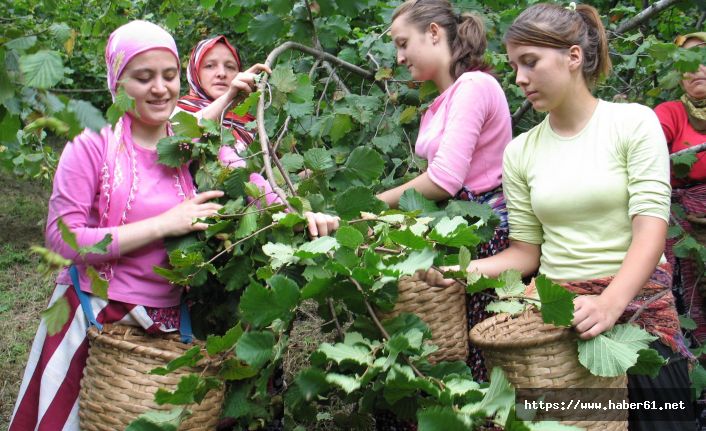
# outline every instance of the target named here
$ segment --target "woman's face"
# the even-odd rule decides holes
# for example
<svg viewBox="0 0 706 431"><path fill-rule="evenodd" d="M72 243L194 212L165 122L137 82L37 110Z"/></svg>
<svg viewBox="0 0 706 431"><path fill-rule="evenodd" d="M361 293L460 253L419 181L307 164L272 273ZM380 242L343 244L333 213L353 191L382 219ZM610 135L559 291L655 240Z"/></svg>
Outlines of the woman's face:
<svg viewBox="0 0 706 431"><path fill-rule="evenodd" d="M230 84L239 70L236 60L231 51L223 43L217 43L205 53L200 65L198 72L199 80L203 89L208 96L215 99L227 92L230 88Z"/></svg>
<svg viewBox="0 0 706 431"><path fill-rule="evenodd" d="M701 100L706 99L706 65L701 64L696 72L685 73L682 82L682 86L689 97L696 100ZM681 46L684 48L701 47L698 49L706 49L706 42L700 40L695 38L690 38Z"/></svg>
<svg viewBox="0 0 706 431"><path fill-rule="evenodd" d="M120 83L128 95L135 100L135 121L151 126L157 126L162 125L168 121L176 105L180 90L179 67L176 59L170 51L163 49L153 49L134 56L126 66L120 78Z"/></svg>
<svg viewBox="0 0 706 431"><path fill-rule="evenodd" d="M523 91L535 110L542 112L548 112L560 106L564 102L571 89L571 75L568 50L564 50L552 48L522 45L508 43L506 47L510 64L516 75L516 83Z"/></svg>
<svg viewBox="0 0 706 431"><path fill-rule="evenodd" d="M397 63L407 67L413 79L421 81L434 79L438 72L440 62L436 54L437 49L434 43L434 37L438 43L446 43L446 41L441 39L439 35L434 36L431 31L420 32L416 26L407 22L405 15L402 15L394 20L391 26L390 33L397 51Z"/></svg>

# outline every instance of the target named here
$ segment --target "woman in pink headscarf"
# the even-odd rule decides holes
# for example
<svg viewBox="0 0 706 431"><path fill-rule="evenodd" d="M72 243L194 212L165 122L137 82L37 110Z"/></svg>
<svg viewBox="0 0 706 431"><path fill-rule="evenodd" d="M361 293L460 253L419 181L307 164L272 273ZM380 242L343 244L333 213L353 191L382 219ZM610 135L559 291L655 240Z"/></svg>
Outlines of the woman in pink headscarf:
<svg viewBox="0 0 706 431"><path fill-rule="evenodd" d="M208 228L206 224L192 221L216 214L221 205L208 201L223 195L220 190L196 194L187 167L171 168L157 163L157 141L172 134L169 118L176 105L180 88L180 69L176 45L172 37L157 25L143 21L134 21L120 27L111 34L105 52L109 88L114 98L119 86L135 101L134 108L120 119L114 128L107 126L97 133L87 129L66 145L59 162L49 203L46 240L50 249L75 262L75 268L60 272L50 305L61 299L69 305L69 320L57 334L48 335L46 322L42 320L36 335L9 428L13 431L38 430L79 430L78 401L80 382L88 351L86 332L90 321L98 325L115 322L143 327L149 333L178 331L180 327L182 287L171 284L153 271L153 266L168 267L168 257L162 239ZM91 254L81 257L63 241L59 226L60 219L75 234L79 246L93 245L109 234L113 238L105 254ZM92 295L87 269L90 264L109 284L107 300Z"/></svg>

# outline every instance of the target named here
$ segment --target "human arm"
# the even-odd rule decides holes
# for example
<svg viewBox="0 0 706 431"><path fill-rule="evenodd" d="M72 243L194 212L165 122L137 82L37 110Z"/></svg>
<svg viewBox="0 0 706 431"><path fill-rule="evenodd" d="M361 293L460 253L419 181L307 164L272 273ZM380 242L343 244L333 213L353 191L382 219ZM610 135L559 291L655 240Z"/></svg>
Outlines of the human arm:
<svg viewBox="0 0 706 431"><path fill-rule="evenodd" d="M673 104L666 102L656 106L654 111L658 118L668 145L670 152L672 151L673 142L677 132L677 119L675 114Z"/></svg>
<svg viewBox="0 0 706 431"><path fill-rule="evenodd" d="M590 339L612 328L625 309L649 279L660 259L664 250L667 227L667 223L662 219L655 217L638 215L632 218L632 240L624 260L618 272L607 288L599 295L584 295L577 297L574 301L574 318L572 323L582 339Z"/></svg>
<svg viewBox="0 0 706 431"><path fill-rule="evenodd" d="M403 193L408 189L414 189L429 199L436 201L444 200L450 198L451 196L448 192L434 183L429 177L428 173L426 172L401 185L381 193L377 195L377 198L383 201L391 208L397 208L399 204L399 200Z"/></svg>
<svg viewBox="0 0 706 431"><path fill-rule="evenodd" d="M255 78L257 74L264 72L271 74L271 69L267 66L263 64L255 64L246 71L238 73L231 82L228 91L214 100L209 106L199 111L201 118L215 121L219 121L223 112L235 97L240 93L248 94L252 92L255 86Z"/></svg>

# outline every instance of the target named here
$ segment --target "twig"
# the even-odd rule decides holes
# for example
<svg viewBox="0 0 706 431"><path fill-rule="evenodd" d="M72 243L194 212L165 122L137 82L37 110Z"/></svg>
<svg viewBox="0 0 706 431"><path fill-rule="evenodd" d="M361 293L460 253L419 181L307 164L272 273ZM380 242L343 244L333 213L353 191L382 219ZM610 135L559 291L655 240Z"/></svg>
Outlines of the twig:
<svg viewBox="0 0 706 431"><path fill-rule="evenodd" d="M335 56L318 49L303 45L299 43L289 41L280 45L270 52L264 63L271 67L279 56L287 50L296 50L308 54L312 56L331 63L357 74L368 79L374 79L374 73L340 59Z"/></svg>
<svg viewBox="0 0 706 431"><path fill-rule="evenodd" d="M343 329L336 315L335 309L334 306L333 301L331 298L327 298L327 302L334 322L339 336L339 339L343 340L344 338L344 334Z"/></svg>
<svg viewBox="0 0 706 431"><path fill-rule="evenodd" d="M289 124L292 118L293 117L289 116L285 119L285 121L275 143L275 144L272 149L272 153L276 153L280 145L282 140L287 132Z"/></svg>
<svg viewBox="0 0 706 431"><path fill-rule="evenodd" d="M630 19L620 24L614 32L614 36L620 35L637 27L655 15L679 2L681 0L659 0Z"/></svg>
<svg viewBox="0 0 706 431"><path fill-rule="evenodd" d="M54 88L50 88L49 90L50 92L67 93L92 93L107 92L107 89L103 88L93 89L72 89Z"/></svg>
<svg viewBox="0 0 706 431"><path fill-rule="evenodd" d="M276 208L285 207L285 204L275 204L277 205L272 205L253 211L231 214L218 214L217 218L222 219L226 219L243 217L247 215L253 214L257 214L271 210Z"/></svg>
<svg viewBox="0 0 706 431"><path fill-rule="evenodd" d="M674 153L670 154L670 159L674 159L678 156L686 154L697 153L701 152L706 151L706 142L700 144L681 150Z"/></svg>
<svg viewBox="0 0 706 431"><path fill-rule="evenodd" d="M521 106L512 114L512 125L515 126L524 115L530 108L531 106L531 102L527 99L525 99L525 100Z"/></svg>
<svg viewBox="0 0 706 431"><path fill-rule="evenodd" d="M636 320L648 306L659 299L670 291L669 289L664 289L651 297L640 306L633 316L629 319L627 323L632 323L636 321Z"/></svg>

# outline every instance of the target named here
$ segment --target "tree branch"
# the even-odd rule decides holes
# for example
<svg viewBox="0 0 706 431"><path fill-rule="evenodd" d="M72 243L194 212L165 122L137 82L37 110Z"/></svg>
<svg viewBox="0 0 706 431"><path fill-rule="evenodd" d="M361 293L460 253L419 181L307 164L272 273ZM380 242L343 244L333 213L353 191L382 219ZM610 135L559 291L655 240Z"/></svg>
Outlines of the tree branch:
<svg viewBox="0 0 706 431"><path fill-rule="evenodd" d="M374 79L374 73L340 59L335 56L318 49L307 46L294 42L289 41L280 45L270 52L270 53L264 63L270 67L271 67L279 56L287 50L296 50L305 53L322 60L329 62L363 77L367 79Z"/></svg>
<svg viewBox="0 0 706 431"><path fill-rule="evenodd" d="M706 142L700 144L681 150L674 153L670 154L670 159L674 159L678 156L686 154L697 153L701 152L706 151Z"/></svg>
<svg viewBox="0 0 706 431"><path fill-rule="evenodd" d="M525 100L521 106L512 114L512 126L514 127L524 115L530 108L531 106L531 102L527 99L525 99Z"/></svg>
<svg viewBox="0 0 706 431"><path fill-rule="evenodd" d="M633 17L622 23L617 27L613 33L612 37L618 36L637 27L657 14L668 8L677 4L680 0L659 0Z"/></svg>

